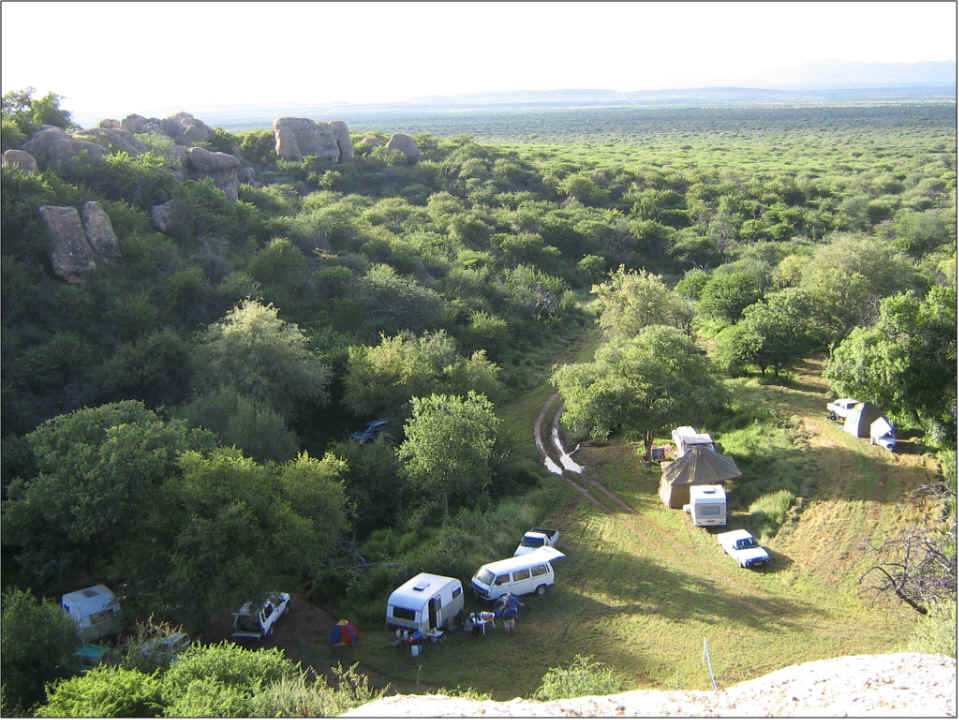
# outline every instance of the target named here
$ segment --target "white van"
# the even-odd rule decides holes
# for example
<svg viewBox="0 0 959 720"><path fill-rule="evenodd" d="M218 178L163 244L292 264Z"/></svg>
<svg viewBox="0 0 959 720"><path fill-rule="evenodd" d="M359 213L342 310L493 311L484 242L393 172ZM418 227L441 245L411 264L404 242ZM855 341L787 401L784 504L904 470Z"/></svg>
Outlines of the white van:
<svg viewBox="0 0 959 720"><path fill-rule="evenodd" d="M481 599L492 601L505 594L522 595L534 592L542 596L554 582L554 572L551 562L566 555L552 547L544 546L524 555L516 556L482 565L471 579L471 589Z"/></svg>
<svg viewBox="0 0 959 720"><path fill-rule="evenodd" d="M722 485L693 485L689 487L690 503L683 507L684 511L690 514L694 526L725 526L727 522L727 511L726 494Z"/></svg>
<svg viewBox="0 0 959 720"><path fill-rule="evenodd" d="M464 607L464 595L461 581L454 578L426 573L420 573L394 590L389 597L386 609L386 622L389 629L400 628L419 631L425 634L433 630L445 628L450 622Z"/></svg>
<svg viewBox="0 0 959 720"><path fill-rule="evenodd" d="M80 637L83 642L89 642L108 635L115 634L119 631L119 604L113 592L105 586L101 584L61 595L60 605L76 623Z"/></svg>

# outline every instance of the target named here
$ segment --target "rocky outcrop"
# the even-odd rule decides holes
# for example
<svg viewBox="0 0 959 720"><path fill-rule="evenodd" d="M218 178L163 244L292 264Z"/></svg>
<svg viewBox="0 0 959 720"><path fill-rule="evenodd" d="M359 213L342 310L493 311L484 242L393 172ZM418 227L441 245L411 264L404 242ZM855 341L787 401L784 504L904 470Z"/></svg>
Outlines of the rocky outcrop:
<svg viewBox="0 0 959 720"><path fill-rule="evenodd" d="M284 118L276 118L273 126L276 144L276 154L283 159L292 160L300 160L305 156L314 156L337 163L345 162L353 159L353 150L346 124L340 121L329 123L318 123L306 118Z"/></svg>
<svg viewBox="0 0 959 720"><path fill-rule="evenodd" d="M159 205L153 206L151 210L151 220L155 228L161 232L167 232L171 226L175 211L175 200L171 200Z"/></svg>
<svg viewBox="0 0 959 720"><path fill-rule="evenodd" d="M232 155L220 152L213 152L197 147L191 147L186 153L184 164L185 175L187 179L211 178L216 186L223 191L230 202L236 202L238 198L238 190L239 184L238 173L241 163L239 159Z"/></svg>
<svg viewBox="0 0 959 720"><path fill-rule="evenodd" d="M339 158L338 162L342 163L353 160L354 154L352 143L348 127L344 121L330 121L329 126L335 137L339 150Z"/></svg>
<svg viewBox="0 0 959 720"><path fill-rule="evenodd" d="M397 133L392 135L387 143L386 148L390 150L396 150L402 152L406 157L409 162L414 163L420 161L421 155L420 150L413 139L407 135L401 133Z"/></svg>
<svg viewBox="0 0 959 720"><path fill-rule="evenodd" d="M98 201L86 201L82 207L81 216L87 240L96 257L105 261L110 262L120 258L118 240L109 217Z"/></svg>
<svg viewBox="0 0 959 720"><path fill-rule="evenodd" d="M57 127L46 127L36 133L24 144L22 149L34 157L41 168L48 168L58 172L64 170L70 161L84 154L91 160L100 162L107 153L106 149L95 142L72 137Z"/></svg>
<svg viewBox="0 0 959 720"><path fill-rule="evenodd" d="M164 119L149 118L136 114L128 115L121 123L122 129L132 133L155 133L165 135L172 138L179 145L192 145L208 141L214 136L214 131L201 121L188 113L181 112Z"/></svg>
<svg viewBox="0 0 959 720"><path fill-rule="evenodd" d="M2 156L2 165L8 167L16 167L26 172L36 172L38 169L37 160L28 152L16 149L11 149L4 152Z"/></svg>
<svg viewBox="0 0 959 720"><path fill-rule="evenodd" d="M121 122L115 119L104 119L100 121L98 128L109 129L122 129L122 125Z"/></svg>
<svg viewBox="0 0 959 720"><path fill-rule="evenodd" d="M139 155L147 151L148 147L139 140L130 132L121 128L108 128L102 127L89 129L75 134L95 138L108 148L108 152L124 152L132 156Z"/></svg>
<svg viewBox="0 0 959 720"><path fill-rule="evenodd" d="M243 166L237 172L237 179L242 184L247 184L253 186L259 186L258 182L256 180L254 168L247 166Z"/></svg>
<svg viewBox="0 0 959 720"><path fill-rule="evenodd" d="M121 128L132 133L145 133L149 132L162 133L159 119L149 119L138 114L132 114L121 120Z"/></svg>
<svg viewBox="0 0 959 720"><path fill-rule="evenodd" d="M87 240L79 212L74 207L48 206L39 207L40 214L54 238L53 243L49 251L49 257L54 275L70 283L81 283L87 274L95 269L95 263L93 251Z"/></svg>
<svg viewBox="0 0 959 720"><path fill-rule="evenodd" d="M215 134L213 130L200 120L185 112L181 112L161 121L161 126L165 134L174 139L177 144L186 145L193 145L211 140Z"/></svg>
<svg viewBox="0 0 959 720"><path fill-rule="evenodd" d="M95 269L97 260L112 262L120 257L118 242L109 217L97 201L87 201L82 208L82 215L75 207L42 205L38 210L53 238L49 253L49 257L54 275L69 283L83 282L88 274Z"/></svg>

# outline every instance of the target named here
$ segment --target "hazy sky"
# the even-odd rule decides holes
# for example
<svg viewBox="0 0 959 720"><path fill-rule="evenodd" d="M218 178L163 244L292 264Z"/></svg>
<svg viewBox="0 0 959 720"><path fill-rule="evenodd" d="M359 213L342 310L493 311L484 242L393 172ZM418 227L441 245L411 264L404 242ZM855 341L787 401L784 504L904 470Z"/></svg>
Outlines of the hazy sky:
<svg viewBox="0 0 959 720"><path fill-rule="evenodd" d="M62 106L78 114L119 117L135 112L149 116L241 105L395 101L433 94L464 94L489 91L601 88L621 91L748 84L750 79L809 61L910 62L956 60L956 2L681 3L198 3L7 2L2 2L2 92L34 86L40 95L52 90L66 98Z"/></svg>

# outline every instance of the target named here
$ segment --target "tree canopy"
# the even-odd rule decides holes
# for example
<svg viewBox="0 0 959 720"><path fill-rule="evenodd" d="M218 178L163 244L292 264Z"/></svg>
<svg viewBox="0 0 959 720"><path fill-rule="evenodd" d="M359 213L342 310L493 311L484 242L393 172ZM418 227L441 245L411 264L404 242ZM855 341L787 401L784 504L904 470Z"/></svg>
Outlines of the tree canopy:
<svg viewBox="0 0 959 720"><path fill-rule="evenodd" d="M576 435L605 440L612 432L633 431L643 434L648 459L654 433L673 425L685 425L721 407L724 400L724 392L705 356L699 353L691 340L680 329L651 324L629 339L600 345L593 362L565 365L555 369L551 379L563 397L565 404L563 423Z"/></svg>

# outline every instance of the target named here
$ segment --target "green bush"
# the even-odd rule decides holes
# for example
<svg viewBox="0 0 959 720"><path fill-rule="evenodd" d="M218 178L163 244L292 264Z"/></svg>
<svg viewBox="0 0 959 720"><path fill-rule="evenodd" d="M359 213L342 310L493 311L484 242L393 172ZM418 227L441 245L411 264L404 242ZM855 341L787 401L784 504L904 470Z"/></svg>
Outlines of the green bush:
<svg viewBox="0 0 959 720"><path fill-rule="evenodd" d="M0 637L0 679L2 683L2 714L8 717L21 714L44 698L44 684L72 674L80 667L73 654L81 645L76 626L70 617L56 604L48 600L36 598L31 592L15 589L4 593L2 600L2 633Z"/></svg>
<svg viewBox="0 0 959 720"><path fill-rule="evenodd" d="M550 667L543 676L541 684L534 693L534 697L539 700L548 701L592 695L608 695L623 691L628 687L627 681L612 668L602 663L592 661L592 657L577 654L571 664L566 667Z"/></svg>
<svg viewBox="0 0 959 720"><path fill-rule="evenodd" d="M36 710L36 717L158 717L163 709L160 680L156 674L147 674L140 671L112 666L99 666L81 675L59 681L49 688L47 702Z"/></svg>
<svg viewBox="0 0 959 720"><path fill-rule="evenodd" d="M167 670L162 679L162 691L165 702L181 709L202 697L203 693L199 692L198 683L202 683L208 691L221 689L234 690L242 697L249 699L260 689L278 681L298 677L299 667L286 657L280 648L250 650L228 642L207 645L194 644ZM234 714L231 706L219 708L215 716L230 716ZM198 717L209 716L209 713L194 713L189 716ZM188 704L186 698L192 698Z"/></svg>
<svg viewBox="0 0 959 720"><path fill-rule="evenodd" d="M788 511L795 497L792 491L785 489L780 489L769 493L762 495L749 506L749 524L755 536L761 541L767 540L775 534L784 522Z"/></svg>
<svg viewBox="0 0 959 720"><path fill-rule="evenodd" d="M366 676L356 672L357 663L345 669L340 663L332 668L335 678L332 688L322 676L310 678L304 672L294 678L284 678L271 684L254 695L249 704L252 717L336 717L354 708L382 697L386 691L374 689Z"/></svg>

